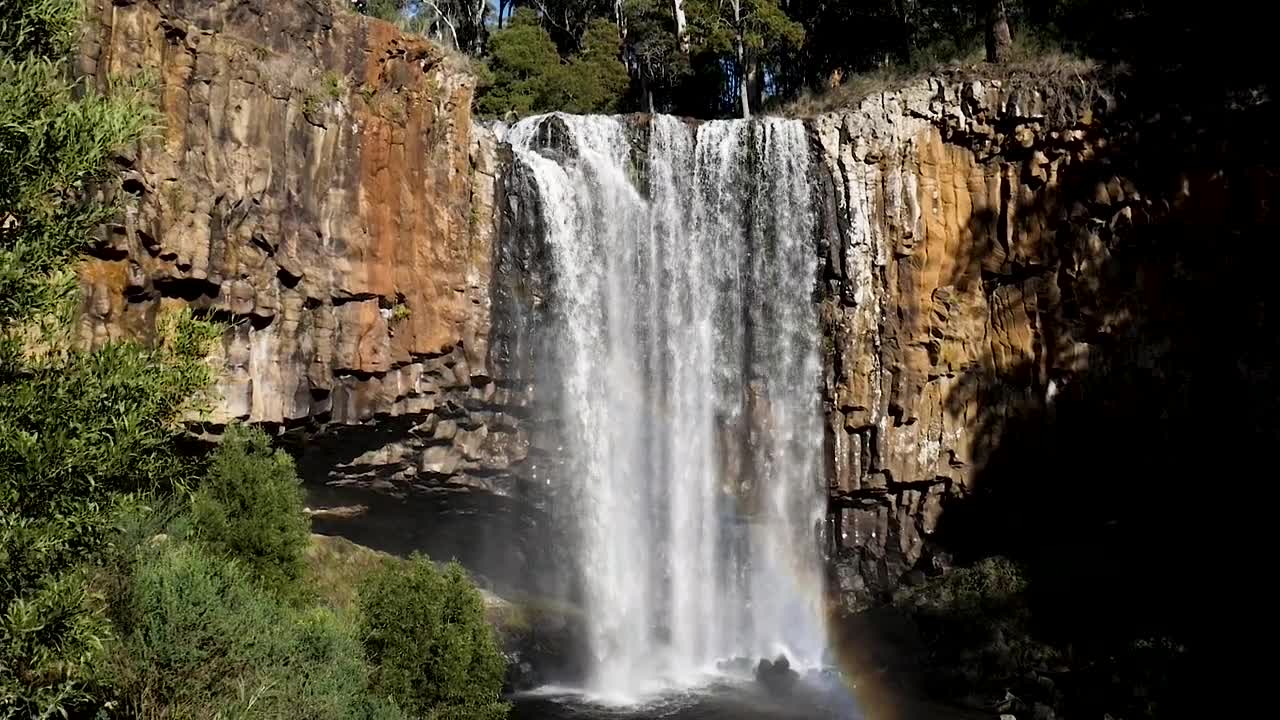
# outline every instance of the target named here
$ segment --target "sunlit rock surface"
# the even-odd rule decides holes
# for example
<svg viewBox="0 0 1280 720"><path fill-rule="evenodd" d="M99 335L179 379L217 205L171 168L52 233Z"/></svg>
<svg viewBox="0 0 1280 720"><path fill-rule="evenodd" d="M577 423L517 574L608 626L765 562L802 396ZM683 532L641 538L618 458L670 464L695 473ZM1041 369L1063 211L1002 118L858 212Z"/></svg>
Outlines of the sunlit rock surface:
<svg viewBox="0 0 1280 720"><path fill-rule="evenodd" d="M163 118L159 133L122 157L126 212L103 235L84 271L80 332L87 343L149 335L161 308L186 302L232 323L218 350L220 398L210 428L238 419L293 429L308 480L397 495L413 490L474 492L504 497L501 511L467 510L440 526L452 534L500 515L515 529L478 556L493 558L517 547L519 562L558 564L565 548L540 520L508 517L558 485L562 424L540 399L534 361L556 351L543 327L554 290L539 213L521 212L535 192L528 174L514 171L509 148L470 116L473 79L436 47L322 0L97 1L81 64L97 83L148 69ZM1233 222L1275 227L1264 201L1278 192L1274 172L1223 171L1215 147L1196 164L1179 155L1153 168L1107 145L1108 97L1075 100L986 81L933 78L805 122L819 219L813 252L821 346L822 433L815 433L828 489L829 585L845 609L859 609L882 597L914 570L933 574L951 562L932 540L948 530L952 502L973 496L985 469L1045 491L997 516L1025 531L1037 525L1067 537L1066 471L1007 455L1018 431L1027 456L1066 457L1075 446L1118 459L1101 469L1109 480L1162 477L1163 494L1132 490L1084 508L1092 522L1139 508L1147 518L1175 517L1144 505L1154 498L1181 498L1193 474L1168 447L1191 446L1192 433L1217 433L1200 447L1250 445L1227 434L1274 427L1264 403L1240 404L1237 397L1268 378L1262 349L1196 355L1198 329L1216 327L1227 338L1269 338L1256 292L1269 262L1233 235L1217 245L1185 236ZM1131 238L1160 225L1163 251L1133 252ZM1224 400L1236 408L1228 424L1207 412ZM1237 312L1219 314L1204 298L1234 299ZM1183 268L1192 260L1212 269L1190 279ZM1194 137L1167 144L1189 156ZM1167 388L1192 388L1165 404ZM1093 434L1088 422L1101 415L1108 423ZM1220 462L1246 457L1224 450Z"/></svg>

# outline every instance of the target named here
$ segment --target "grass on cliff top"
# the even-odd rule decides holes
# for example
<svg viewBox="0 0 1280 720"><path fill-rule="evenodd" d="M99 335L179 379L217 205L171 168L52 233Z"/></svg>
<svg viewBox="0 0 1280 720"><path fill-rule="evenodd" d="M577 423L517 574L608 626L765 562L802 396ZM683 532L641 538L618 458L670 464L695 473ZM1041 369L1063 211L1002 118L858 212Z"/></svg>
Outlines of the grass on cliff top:
<svg viewBox="0 0 1280 720"><path fill-rule="evenodd" d="M1056 107L1050 102L1051 110L1080 105L1079 101L1090 101L1099 93L1103 67L1095 61L1069 52L1058 46L1025 34L1014 36L1013 56L1009 62L1001 64L986 63L984 50L977 44L960 48L952 46L928 48L905 63L889 64L877 69L844 77L837 86L820 91L807 90L781 108L780 113L789 117L808 117L837 110L855 108L867 97L897 90L930 77L940 76L960 82L966 80L999 80L1012 90L1024 89L1042 91L1047 97L1065 99Z"/></svg>

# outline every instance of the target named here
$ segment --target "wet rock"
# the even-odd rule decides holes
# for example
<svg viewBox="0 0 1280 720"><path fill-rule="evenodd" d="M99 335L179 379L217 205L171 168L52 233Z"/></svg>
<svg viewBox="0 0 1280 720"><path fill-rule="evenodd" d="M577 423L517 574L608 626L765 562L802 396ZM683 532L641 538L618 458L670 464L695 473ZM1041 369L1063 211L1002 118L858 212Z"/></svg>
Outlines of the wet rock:
<svg viewBox="0 0 1280 720"><path fill-rule="evenodd" d="M767 659L761 659L755 670L755 675L757 682L770 692L776 694L785 694L790 693L799 677L798 673L790 667L789 661L784 655L780 655L773 662Z"/></svg>

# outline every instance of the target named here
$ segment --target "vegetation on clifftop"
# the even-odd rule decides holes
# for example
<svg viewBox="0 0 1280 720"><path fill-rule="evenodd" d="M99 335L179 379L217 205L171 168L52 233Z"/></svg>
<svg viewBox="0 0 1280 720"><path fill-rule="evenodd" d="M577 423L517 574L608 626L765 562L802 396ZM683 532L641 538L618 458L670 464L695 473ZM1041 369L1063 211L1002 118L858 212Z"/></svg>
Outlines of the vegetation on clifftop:
<svg viewBox="0 0 1280 720"><path fill-rule="evenodd" d="M785 109L794 114L842 107L870 92L889 89L917 75L950 69L988 78L1028 75L1056 84L1084 76L1095 61L1110 66L1141 64L1168 70L1184 67L1186 54L1221 59L1223 67L1252 72L1250 63L1235 59L1261 47L1231 40L1247 24L1230 12L1187 14L1174 5L1127 0L1106 3L1099 0L870 0L616 0L352 0L356 9L424 34L477 60L481 78L477 109L484 115L506 116L558 110L577 112L658 111L703 118L734 116Z"/></svg>
<svg viewBox="0 0 1280 720"><path fill-rule="evenodd" d="M146 136L158 117L149 106L144 82L120 78L105 95L68 74L68 57L78 40L85 5L79 0L20 0L0 4L0 717L210 717L398 718L451 712L457 706L485 708L484 717L501 716L500 672L459 686L454 675L410 677L423 647L466 645L471 668L503 666L487 626L474 611L481 597L466 578L453 571L432 587L433 602L455 614L417 629L420 645L390 657L380 654L356 611L326 606L303 572L309 528L293 463L260 431L232 426L214 451L192 442L185 424L200 416L213 371L205 359L220 328L185 311L161 315L148 342L114 342L89 350L75 341L72 319L77 303L77 266L98 227L120 209L96 198L111 195L113 153ZM378 580L380 627L393 626L402 602L420 602L411 578L393 574ZM440 703L406 702L381 686L383 664L440 696Z"/></svg>

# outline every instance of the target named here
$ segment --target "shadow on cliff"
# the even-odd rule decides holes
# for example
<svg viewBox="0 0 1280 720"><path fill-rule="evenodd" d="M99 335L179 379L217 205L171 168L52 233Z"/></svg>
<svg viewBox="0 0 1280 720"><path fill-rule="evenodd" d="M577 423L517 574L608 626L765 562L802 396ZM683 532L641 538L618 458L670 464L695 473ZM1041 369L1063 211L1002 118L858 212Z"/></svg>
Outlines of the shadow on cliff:
<svg viewBox="0 0 1280 720"><path fill-rule="evenodd" d="M317 533L342 536L361 545L402 557L418 551L440 562L459 560L482 586L506 597L522 593L549 594L559 589L559 581L545 570L551 563L546 551L556 545L548 520L533 501L520 494L526 485L506 478L475 478L475 486L452 484L441 478L396 475L405 468L397 463L358 465L360 457L388 448L412 433L414 418L386 418L367 426L343 428L341 432L297 439L293 449L311 508L325 510L312 516L312 526ZM331 482L329 477L333 468L344 468L344 482Z"/></svg>
<svg viewBox="0 0 1280 720"><path fill-rule="evenodd" d="M938 661L973 659L973 647L943 647L949 642L1019 647L1006 633L1026 632L1045 653L1016 660L991 672L1029 671L1047 703L1072 717L1173 717L1198 714L1205 698L1220 692L1213 669L1262 617L1250 586L1270 511L1271 451L1280 439L1280 388L1273 365L1280 345L1273 286L1280 234L1274 202L1280 197L1280 159L1273 132L1280 115L1264 84L1230 87L1193 74L1134 75L1122 90L1121 110L1105 119L1106 139L1091 156L1063 166L1055 184L1036 178L1033 149L1005 159L1023 169L1019 183L1035 190L1032 201L986 210L973 218L974 237L990 237L990 227L1012 228L973 248L949 284L983 288L995 322L1025 313L1035 341L1025 355L994 349L959 377L946 400L948 412L969 418L974 483L943 512L935 540L965 566L999 555L1015 562L1026 581L1016 605L989 613L934 611L930 631ZM1040 247L1026 247L1025 221L1045 228ZM1161 95L1160 89L1190 88L1176 99Z"/></svg>

